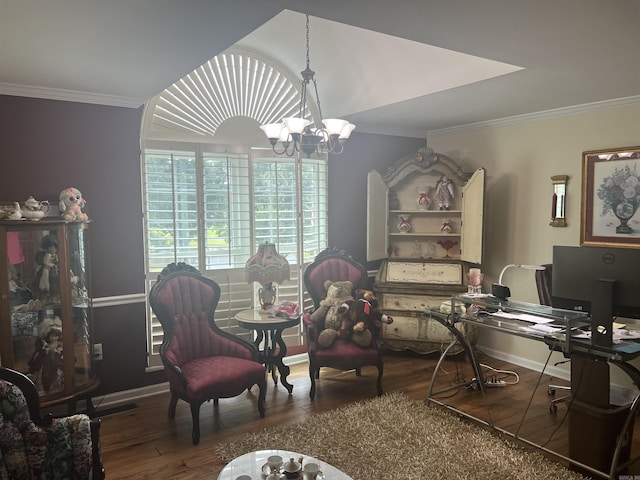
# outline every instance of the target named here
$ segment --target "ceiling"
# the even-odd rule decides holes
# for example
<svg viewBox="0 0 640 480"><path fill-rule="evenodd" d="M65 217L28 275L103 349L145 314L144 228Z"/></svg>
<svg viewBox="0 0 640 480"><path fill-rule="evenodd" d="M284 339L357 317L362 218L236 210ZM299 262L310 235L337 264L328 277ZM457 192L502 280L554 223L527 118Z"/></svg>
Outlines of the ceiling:
<svg viewBox="0 0 640 480"><path fill-rule="evenodd" d="M361 131L423 137L430 131L575 106L640 102L640 0L561 0L393 0L322 0L133 0L0 0L0 94L27 96L135 107L139 106L217 54L236 44L258 50L297 73L305 67L304 13L310 14L310 67L315 70L324 116L348 118Z"/></svg>

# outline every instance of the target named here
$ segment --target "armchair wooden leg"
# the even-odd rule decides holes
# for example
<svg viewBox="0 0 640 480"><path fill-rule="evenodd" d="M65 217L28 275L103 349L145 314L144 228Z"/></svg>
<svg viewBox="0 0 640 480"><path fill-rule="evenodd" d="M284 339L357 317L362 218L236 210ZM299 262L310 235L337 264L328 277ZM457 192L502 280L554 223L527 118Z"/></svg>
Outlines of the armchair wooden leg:
<svg viewBox="0 0 640 480"><path fill-rule="evenodd" d="M258 383L259 390L258 403L258 407L261 418L265 418L265 409L266 387L266 379Z"/></svg>
<svg viewBox="0 0 640 480"><path fill-rule="evenodd" d="M92 466L93 480L105 480L105 473L102 461L101 452L100 439L99 435L101 426L100 419L92 419L90 425L92 448Z"/></svg>
<svg viewBox="0 0 640 480"><path fill-rule="evenodd" d="M377 388L377 392L378 396L382 396L383 393L381 379L382 381L383 369L383 365L381 361L378 365L378 369Z"/></svg>
<svg viewBox="0 0 640 480"><path fill-rule="evenodd" d="M171 397L168 410L168 417L171 419L175 418L175 415L177 403L179 399L177 394L173 392L171 392Z"/></svg>
<svg viewBox="0 0 640 480"><path fill-rule="evenodd" d="M191 403L190 405L191 409L193 426L192 433L192 441L194 445L198 445L200 439L199 416L199 412L201 404L199 403Z"/></svg>
<svg viewBox="0 0 640 480"><path fill-rule="evenodd" d="M316 388L316 378L319 378L319 367L317 368L313 365L310 362L309 368L310 382L311 380L310 396L311 400L314 400L315 396Z"/></svg>

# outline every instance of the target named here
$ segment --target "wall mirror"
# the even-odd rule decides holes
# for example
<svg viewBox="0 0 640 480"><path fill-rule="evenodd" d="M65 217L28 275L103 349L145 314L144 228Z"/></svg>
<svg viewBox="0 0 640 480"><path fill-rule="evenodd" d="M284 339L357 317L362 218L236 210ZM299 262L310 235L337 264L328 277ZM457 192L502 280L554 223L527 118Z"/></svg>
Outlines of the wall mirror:
<svg viewBox="0 0 640 480"><path fill-rule="evenodd" d="M556 227L567 227L566 218L566 188L568 180L568 175L557 175L551 177L553 187L552 206L551 220L550 225Z"/></svg>

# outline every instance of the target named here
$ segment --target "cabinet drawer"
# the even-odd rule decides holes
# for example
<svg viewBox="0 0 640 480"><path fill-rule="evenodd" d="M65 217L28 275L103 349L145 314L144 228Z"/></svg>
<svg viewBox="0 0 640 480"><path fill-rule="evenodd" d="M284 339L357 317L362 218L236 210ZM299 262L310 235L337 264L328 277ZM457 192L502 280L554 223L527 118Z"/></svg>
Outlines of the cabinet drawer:
<svg viewBox="0 0 640 480"><path fill-rule="evenodd" d="M448 343L452 340L452 336L446 328L435 320L418 315L414 316L410 315L400 315L390 312L395 322L383 325L383 339L394 340L407 340L421 342L441 342Z"/></svg>
<svg viewBox="0 0 640 480"><path fill-rule="evenodd" d="M401 310L414 311L423 313L426 308L436 309L439 308L440 304L451 299L450 295L433 296L419 295L408 295L392 293L383 293L381 296L381 310L386 313L389 310Z"/></svg>
<svg viewBox="0 0 640 480"><path fill-rule="evenodd" d="M413 283L439 285L462 285L463 268L461 264L457 263L415 262L391 261L387 263L384 281L389 282Z"/></svg>

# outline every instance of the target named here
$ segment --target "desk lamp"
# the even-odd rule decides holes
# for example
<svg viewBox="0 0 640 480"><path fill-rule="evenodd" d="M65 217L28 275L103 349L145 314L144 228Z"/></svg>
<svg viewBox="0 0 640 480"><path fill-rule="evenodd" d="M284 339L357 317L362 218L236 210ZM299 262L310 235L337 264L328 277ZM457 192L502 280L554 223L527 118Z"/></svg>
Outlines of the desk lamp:
<svg viewBox="0 0 640 480"><path fill-rule="evenodd" d="M268 309L274 302L276 298L276 289L272 282L280 284L290 279L290 267L288 261L276 251L275 244L266 242L258 246L258 252L247 261L245 267L245 278L248 283L259 282L262 286L258 291L258 298L262 310Z"/></svg>
<svg viewBox="0 0 640 480"><path fill-rule="evenodd" d="M499 276L498 283L492 283L492 295L503 300L507 300L510 296L510 290L508 286L502 284L503 277L506 271L510 268L519 268L531 270L545 270L545 266L536 265L514 264L507 264L502 270Z"/></svg>

